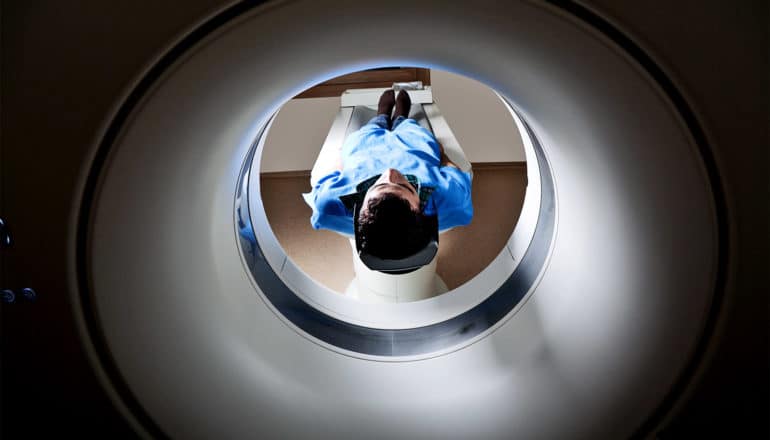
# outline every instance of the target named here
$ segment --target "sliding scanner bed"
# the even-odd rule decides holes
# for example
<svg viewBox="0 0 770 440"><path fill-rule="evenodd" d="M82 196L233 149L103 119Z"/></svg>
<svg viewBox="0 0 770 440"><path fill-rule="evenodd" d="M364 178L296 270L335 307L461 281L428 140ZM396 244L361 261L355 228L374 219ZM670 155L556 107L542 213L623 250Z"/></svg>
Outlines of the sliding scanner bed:
<svg viewBox="0 0 770 440"><path fill-rule="evenodd" d="M368 302L405 302L425 299L447 291L447 287L436 273L436 256L438 245L438 235L428 246L432 252L418 252L424 256L429 254L431 258L423 258L416 270L413 260L421 258L407 258L402 262L406 267L400 268L397 261L378 261L367 256L359 257L355 237L348 237L352 248L355 276L344 293L349 296ZM338 163L342 146L349 135L364 125L377 114L377 104L381 95L387 88L348 90L342 94L340 110L335 118L311 172L311 185L315 185L320 179L335 169ZM423 127L431 131L444 148L445 154L462 170L472 175L471 165L434 101L431 88L427 86L419 90L408 90L412 104L409 116ZM375 267L382 270L374 270L367 266Z"/></svg>
<svg viewBox="0 0 770 440"><path fill-rule="evenodd" d="M381 95L388 88L372 88L368 89L356 89L345 91L341 96L341 107L335 118L311 172L311 185L315 185L322 177L334 170L337 165L343 143L349 134L354 132L364 125L377 114L377 104ZM426 86L421 90L408 90L412 104L409 116L422 126L432 132L438 141L444 148L445 154L462 170L472 175L471 165L450 128L433 99L432 91L430 86Z"/></svg>

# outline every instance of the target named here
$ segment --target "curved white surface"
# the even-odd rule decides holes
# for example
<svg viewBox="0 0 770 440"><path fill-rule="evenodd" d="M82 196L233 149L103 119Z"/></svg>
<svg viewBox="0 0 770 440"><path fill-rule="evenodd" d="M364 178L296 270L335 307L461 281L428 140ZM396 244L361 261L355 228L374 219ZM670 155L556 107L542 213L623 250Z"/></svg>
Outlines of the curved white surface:
<svg viewBox="0 0 770 440"><path fill-rule="evenodd" d="M502 6L482 0L471 9L435 1L387 5L372 15L369 4L358 2L283 2L255 10L208 38L175 65L136 109L105 164L92 221L90 270L95 308L113 359L132 393L164 433L181 438L276 436L284 438L328 437L529 438L616 438L630 435L663 398L692 352L714 288L716 228L708 180L689 134L662 92L629 58L590 29L548 7L516 2ZM465 74L489 85L517 105L546 149L557 187L557 232L549 262L533 295L518 311L470 346L418 361L383 362L347 356L328 349L286 325L257 294L238 253L233 222L233 207L238 171L258 129L284 101L311 84L348 71L397 64L422 65ZM392 35L400 29L422 44L394 45Z"/></svg>

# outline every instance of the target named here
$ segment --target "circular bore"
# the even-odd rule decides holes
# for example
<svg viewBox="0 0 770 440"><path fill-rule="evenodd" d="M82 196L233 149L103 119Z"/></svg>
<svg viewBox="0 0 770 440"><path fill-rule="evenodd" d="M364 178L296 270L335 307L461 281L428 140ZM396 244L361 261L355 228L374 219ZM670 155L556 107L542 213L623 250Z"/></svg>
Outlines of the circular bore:
<svg viewBox="0 0 770 440"><path fill-rule="evenodd" d="M297 329L331 347L362 355L393 357L429 355L448 349L455 349L478 338L505 318L533 288L546 261L555 227L555 189L543 149L529 127L515 114L508 101L504 100L526 140L525 149L531 169L529 186L520 222L496 261L467 284L439 297L418 302L394 304L388 306L351 301L329 291L306 275L288 259L270 228L260 198L258 171L262 142L267 126L262 128L240 174L235 206L235 214L240 244L244 259L260 292L276 312Z"/></svg>

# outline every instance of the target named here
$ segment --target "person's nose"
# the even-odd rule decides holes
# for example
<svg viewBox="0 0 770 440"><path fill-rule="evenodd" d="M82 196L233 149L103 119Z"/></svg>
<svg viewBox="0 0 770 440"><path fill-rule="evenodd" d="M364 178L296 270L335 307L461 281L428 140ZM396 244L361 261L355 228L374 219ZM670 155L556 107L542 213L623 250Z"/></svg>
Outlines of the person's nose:
<svg viewBox="0 0 770 440"><path fill-rule="evenodd" d="M387 169L385 173L387 181L393 183L397 182L401 179L401 175L397 170L390 168L388 169Z"/></svg>

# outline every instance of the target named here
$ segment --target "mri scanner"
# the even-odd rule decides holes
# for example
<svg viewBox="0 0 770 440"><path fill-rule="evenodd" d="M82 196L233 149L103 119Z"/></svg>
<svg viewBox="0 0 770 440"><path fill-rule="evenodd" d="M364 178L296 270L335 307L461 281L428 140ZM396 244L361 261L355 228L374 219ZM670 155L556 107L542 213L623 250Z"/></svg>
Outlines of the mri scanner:
<svg viewBox="0 0 770 440"><path fill-rule="evenodd" d="M194 4L187 12L158 11L136 41L106 38L113 48L85 34L100 27L97 13L72 37L119 64L119 48L143 47L125 55L146 65L142 73L125 66L135 78L120 94L116 89L60 76L51 82L76 84L80 89L52 93L51 114L57 110L57 93L97 97L81 103L84 123L75 115L62 136L71 150L54 152L79 171L44 164L53 202L42 217L19 213L25 175L3 167L5 182L4 219L12 230L18 254L4 253L5 283L34 284L40 298L35 305L4 305L4 383L12 372L21 383L10 387L9 423L19 430L31 417L30 406L47 386L61 394L51 402L81 401L112 424L89 421L96 432L131 428L141 436L183 438L614 438L651 436L668 426L690 396L697 395L711 359L722 360L718 335L730 330L726 304L756 322L745 292L760 281L744 247L747 226L762 226L762 206L758 218L736 220L758 175L749 164L765 152L761 144L740 149L739 123L725 124L731 113L714 104L701 73L675 62L689 42L667 46L666 25L657 28L632 6L589 6L568 2L474 2L474 7L440 1L392 2L387 6L341 0L225 4L214 9ZM253 169L258 169L263 136L271 118L284 102L313 84L352 71L394 65L411 65L447 70L477 79L499 92L525 136L529 185L521 218L500 257L466 285L437 297L412 303L374 305L355 302L322 289L286 258L266 222ZM10 339L35 318L64 332L59 341L78 341L78 346L20 359L32 349ZM45 235L66 258L47 255L38 260L49 276L30 270L35 242L24 228L59 222ZM34 375L52 368L31 362L71 358L63 362L75 373ZM10 8L32 28L52 16ZM23 144L3 145L4 156L24 162ZM69 409L61 418L54 403L50 420L89 420ZM720 7L705 6L701 18L714 21ZM141 17L141 11L123 7L111 14ZM118 36L137 24L105 30ZM75 377L75 385L50 385ZM409 35L402 45L393 35Z"/></svg>

